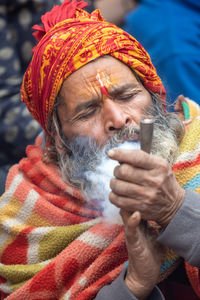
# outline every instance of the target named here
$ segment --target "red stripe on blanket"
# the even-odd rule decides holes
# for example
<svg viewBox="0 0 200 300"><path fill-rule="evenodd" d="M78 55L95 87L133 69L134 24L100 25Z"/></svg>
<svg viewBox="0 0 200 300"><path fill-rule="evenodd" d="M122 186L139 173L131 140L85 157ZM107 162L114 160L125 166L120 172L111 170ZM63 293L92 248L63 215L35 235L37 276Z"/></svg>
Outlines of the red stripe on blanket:
<svg viewBox="0 0 200 300"><path fill-rule="evenodd" d="M4 250L1 259L1 263L8 265L17 264L27 264L27 254L29 245L28 238L28 234L35 228L33 227L28 227L20 232L20 233L16 238L13 243L9 244Z"/></svg>
<svg viewBox="0 0 200 300"><path fill-rule="evenodd" d="M173 169L173 171L183 170L188 168L191 167L195 166L200 164L200 152L195 160L182 162L175 164L172 169Z"/></svg>

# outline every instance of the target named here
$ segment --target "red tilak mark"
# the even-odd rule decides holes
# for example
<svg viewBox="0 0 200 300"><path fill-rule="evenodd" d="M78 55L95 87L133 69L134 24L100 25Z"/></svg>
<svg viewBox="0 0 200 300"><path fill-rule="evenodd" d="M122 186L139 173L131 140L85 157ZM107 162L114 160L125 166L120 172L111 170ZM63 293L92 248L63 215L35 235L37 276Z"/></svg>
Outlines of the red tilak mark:
<svg viewBox="0 0 200 300"><path fill-rule="evenodd" d="M109 97L108 89L103 82L101 78L99 72L96 77L99 83L100 83L100 87L102 94L106 96L107 97Z"/></svg>
<svg viewBox="0 0 200 300"><path fill-rule="evenodd" d="M100 86L100 87L102 94L103 94L107 97L109 97L109 95L107 87L104 85L102 86Z"/></svg>

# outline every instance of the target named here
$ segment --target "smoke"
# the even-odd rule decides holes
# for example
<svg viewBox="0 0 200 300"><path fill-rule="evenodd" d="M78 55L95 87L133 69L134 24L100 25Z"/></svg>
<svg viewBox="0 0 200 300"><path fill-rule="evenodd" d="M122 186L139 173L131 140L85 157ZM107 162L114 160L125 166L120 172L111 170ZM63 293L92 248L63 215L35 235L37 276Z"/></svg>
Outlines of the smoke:
<svg viewBox="0 0 200 300"><path fill-rule="evenodd" d="M104 155L99 165L97 165L95 172L91 171L86 171L84 175L86 179L90 184L86 186L85 190L83 192L86 199L90 201L98 199L98 200L101 205L103 209L103 214L106 220L110 222L117 222L121 223L121 218L119 214L119 208L113 205L109 200L109 194L111 190L110 187L110 181L113 177L113 174L115 167L120 164L116 161L112 160L106 155ZM128 141L130 142L125 142L114 148L121 148L129 150L140 149L140 142L134 142Z"/></svg>
<svg viewBox="0 0 200 300"><path fill-rule="evenodd" d="M88 137L84 136L75 137L72 141L65 139L65 144L68 149L59 153L59 165L63 180L71 184L80 190L89 204L97 203L99 209L103 210L103 216L109 221L113 223L118 223L122 221L119 213L119 209L109 202L110 185L110 181L113 176L113 172L118 163L107 156L108 151L113 148L122 148L130 150L140 149L139 138L137 132L138 128L134 127L127 127L112 136L108 142L102 149L95 141ZM177 140L173 130L165 125L160 126L160 122L155 119L152 147L152 154L157 155L164 158L172 165L176 156L178 148Z"/></svg>
<svg viewBox="0 0 200 300"><path fill-rule="evenodd" d="M79 136L70 141L64 137L63 142L67 146L64 150L59 152L59 165L62 177L65 182L68 182L80 190L88 204L97 203L98 209L102 209L105 219L115 221L121 219L118 208L109 202L110 185L110 181L113 176L113 172L118 163L107 156L108 151L113 148L139 149L140 147L138 132L138 127L130 126L122 129L111 137L103 147L100 147L92 138L85 136Z"/></svg>
<svg viewBox="0 0 200 300"><path fill-rule="evenodd" d="M62 148L56 145L56 149L58 157L58 164L64 182L68 182L79 190L84 196L88 203L94 205L94 203L98 205L97 209L102 209L104 217L109 221L117 223L121 220L119 213L119 209L109 202L110 185L110 181L113 176L113 172L118 163L107 156L108 151L113 148L122 148L131 150L140 148L138 127L131 126L124 128L112 136L104 147L100 147L96 141L86 136L79 136L70 141L64 136L60 142L63 146ZM166 159L170 165L173 165L175 159L178 151L177 126L174 126L174 122L169 122L168 118L158 114L154 119L154 128L152 144L152 154L157 155Z"/></svg>

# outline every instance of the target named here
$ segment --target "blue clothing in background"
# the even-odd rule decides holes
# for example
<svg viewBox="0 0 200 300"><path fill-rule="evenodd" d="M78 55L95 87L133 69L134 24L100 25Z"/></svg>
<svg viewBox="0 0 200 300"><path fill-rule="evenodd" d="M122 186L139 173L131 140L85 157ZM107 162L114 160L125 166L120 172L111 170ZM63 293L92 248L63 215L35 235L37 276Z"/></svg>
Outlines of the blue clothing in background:
<svg viewBox="0 0 200 300"><path fill-rule="evenodd" d="M194 100L200 104L200 0L140 0L136 9L129 13L126 17L123 29L135 37L144 47L150 55L153 63L156 68L158 73L162 80L168 94L167 99L171 103L181 94Z"/></svg>

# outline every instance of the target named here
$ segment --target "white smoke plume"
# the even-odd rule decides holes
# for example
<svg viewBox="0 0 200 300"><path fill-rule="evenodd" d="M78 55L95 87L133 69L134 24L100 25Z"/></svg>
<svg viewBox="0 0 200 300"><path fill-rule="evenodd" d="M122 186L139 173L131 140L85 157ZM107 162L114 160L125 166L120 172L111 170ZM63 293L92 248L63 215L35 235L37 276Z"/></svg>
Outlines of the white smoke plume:
<svg viewBox="0 0 200 300"><path fill-rule="evenodd" d="M111 190L110 187L110 180L114 177L113 173L115 167L120 164L117 161L113 160L108 157L104 156L100 164L96 168L95 172L91 171L85 172L85 177L91 184L89 189L86 189L84 193L87 200L90 201L94 199L98 199L99 203L101 203L103 210L103 215L106 219L106 221L111 222L121 222L121 218L119 214L119 209L109 201L109 194ZM136 149L140 149L140 142L132 142L128 141L130 142L125 142L116 148L120 148L130 150Z"/></svg>

